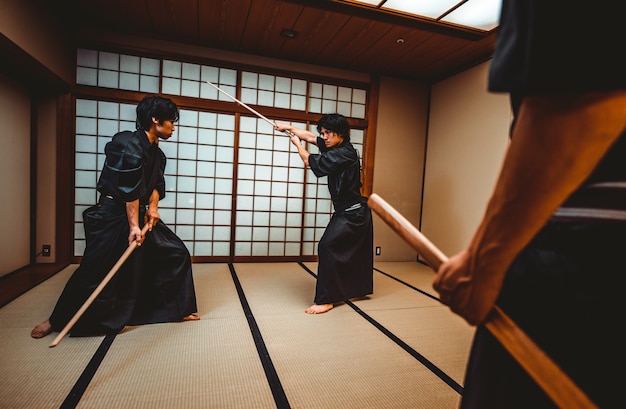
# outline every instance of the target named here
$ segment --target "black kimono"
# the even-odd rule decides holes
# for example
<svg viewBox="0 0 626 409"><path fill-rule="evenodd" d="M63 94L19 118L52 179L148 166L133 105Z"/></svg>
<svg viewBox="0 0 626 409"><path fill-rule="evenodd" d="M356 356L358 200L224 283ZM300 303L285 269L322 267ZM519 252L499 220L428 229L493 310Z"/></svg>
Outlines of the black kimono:
<svg viewBox="0 0 626 409"><path fill-rule="evenodd" d="M145 212L151 193L156 189L162 199L165 195L164 173L166 157L157 144L150 143L144 130L119 132L105 147L106 161L97 188L101 195L98 205L86 209L83 216L87 244L81 264L68 281L49 319L54 331L62 330L111 269L128 247L129 224L126 213L126 202L140 199L139 223L143 223ZM114 334L120 331L124 326L177 321L197 311L190 255L183 242L160 220L147 235L142 245L135 250L71 330L72 335Z"/></svg>
<svg viewBox="0 0 626 409"><path fill-rule="evenodd" d="M360 165L358 153L349 141L345 141L336 147L327 149L322 138L318 137L317 143L321 153L309 155L309 166L317 177L328 176L328 186L335 211L318 245L319 262L314 304L330 304L368 295L373 293L373 229L371 211L367 205L367 199L361 196Z"/></svg>

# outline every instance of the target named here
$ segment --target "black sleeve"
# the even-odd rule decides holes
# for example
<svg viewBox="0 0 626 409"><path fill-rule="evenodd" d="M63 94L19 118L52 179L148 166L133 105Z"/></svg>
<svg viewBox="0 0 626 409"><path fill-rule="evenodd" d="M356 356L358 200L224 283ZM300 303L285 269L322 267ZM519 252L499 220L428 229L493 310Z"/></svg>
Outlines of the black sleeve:
<svg viewBox="0 0 626 409"><path fill-rule="evenodd" d="M353 165L359 160L355 150L349 145L344 145L328 150L326 150L319 154L311 154L309 157L309 165L311 169L317 177L326 176L340 171Z"/></svg>
<svg viewBox="0 0 626 409"><path fill-rule="evenodd" d="M122 132L115 135L112 140L105 147L106 160L98 185L98 189L102 194L111 195L118 200L128 202L138 199L146 194L146 187L144 177L144 167L143 148L140 139L136 137L133 132Z"/></svg>

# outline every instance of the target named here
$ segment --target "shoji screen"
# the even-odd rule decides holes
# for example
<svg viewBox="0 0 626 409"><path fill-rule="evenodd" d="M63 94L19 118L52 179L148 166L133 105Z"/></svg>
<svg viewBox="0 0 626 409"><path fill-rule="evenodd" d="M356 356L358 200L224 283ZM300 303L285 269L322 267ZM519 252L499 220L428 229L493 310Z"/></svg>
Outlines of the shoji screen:
<svg viewBox="0 0 626 409"><path fill-rule="evenodd" d="M271 124L251 114L239 114L184 107L174 134L168 141L161 141L160 146L168 158L166 169L166 196L160 203L160 216L184 241L194 257L295 257L316 255L318 242L333 211L325 177L318 179L303 164L287 136L275 132ZM305 79L187 62L80 49L77 55L77 84L145 93L158 93L201 100L233 101L205 81L210 81L231 95L239 94L242 101L248 104L316 114L335 112L357 119L365 119L367 89L314 82ZM85 245L81 211L97 202L96 184L104 161L104 146L117 131L135 129L135 105L105 101L97 98L76 98L75 205L75 256L81 256ZM350 138L358 151L363 153L364 133L363 129L352 129ZM295 125L318 133L314 125L302 122L291 122ZM307 146L311 153L319 153L318 147Z"/></svg>

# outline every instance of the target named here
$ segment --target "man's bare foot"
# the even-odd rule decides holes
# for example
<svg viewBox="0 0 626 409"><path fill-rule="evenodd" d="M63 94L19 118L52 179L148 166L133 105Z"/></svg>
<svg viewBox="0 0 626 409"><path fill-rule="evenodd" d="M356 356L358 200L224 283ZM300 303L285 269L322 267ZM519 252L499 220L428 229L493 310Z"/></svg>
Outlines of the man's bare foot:
<svg viewBox="0 0 626 409"><path fill-rule="evenodd" d="M42 338L48 335L52 332L52 327L48 319L39 324L35 326L31 332L31 337L35 338L36 339Z"/></svg>
<svg viewBox="0 0 626 409"><path fill-rule="evenodd" d="M183 318L183 321L191 321L200 320L200 318L198 314L197 313L193 313Z"/></svg>
<svg viewBox="0 0 626 409"><path fill-rule="evenodd" d="M333 304L313 304L304 311L308 314L321 314L327 312L333 308Z"/></svg>

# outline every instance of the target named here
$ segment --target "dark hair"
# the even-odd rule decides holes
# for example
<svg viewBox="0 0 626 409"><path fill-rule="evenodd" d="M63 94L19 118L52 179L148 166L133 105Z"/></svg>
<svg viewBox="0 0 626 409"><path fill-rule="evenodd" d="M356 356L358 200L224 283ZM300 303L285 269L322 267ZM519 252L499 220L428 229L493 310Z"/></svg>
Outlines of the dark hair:
<svg viewBox="0 0 626 409"><path fill-rule="evenodd" d="M344 138L344 141L350 141L350 129L349 124L347 120L344 116L340 114L335 113L333 114L326 114L321 117L317 124L317 130L320 134L322 127L328 130L336 133Z"/></svg>
<svg viewBox="0 0 626 409"><path fill-rule="evenodd" d="M137 116L136 121L137 129L149 130L152 124L152 118L154 118L160 123L166 120L170 120L175 123L179 118L179 111L177 105L168 98L157 95L148 95L141 100L137 106L136 111Z"/></svg>

